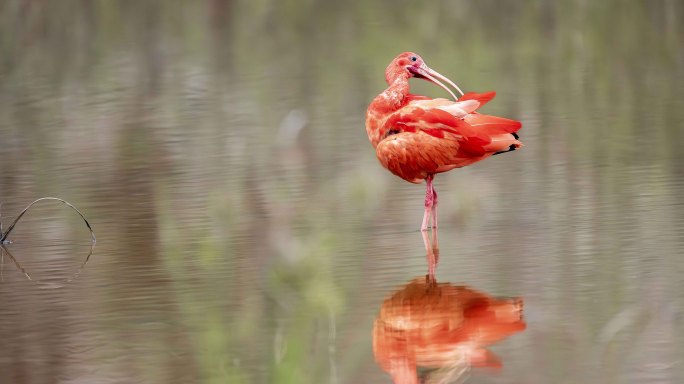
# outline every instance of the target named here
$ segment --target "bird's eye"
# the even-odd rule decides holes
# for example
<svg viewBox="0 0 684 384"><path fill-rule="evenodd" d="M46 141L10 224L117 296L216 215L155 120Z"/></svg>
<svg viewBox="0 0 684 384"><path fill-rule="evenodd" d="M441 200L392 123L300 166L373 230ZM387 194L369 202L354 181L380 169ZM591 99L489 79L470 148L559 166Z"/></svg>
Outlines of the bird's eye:
<svg viewBox="0 0 684 384"><path fill-rule="evenodd" d="M411 58L410 56L410 60L414 62L417 61L417 57L416 56L412 56Z"/></svg>

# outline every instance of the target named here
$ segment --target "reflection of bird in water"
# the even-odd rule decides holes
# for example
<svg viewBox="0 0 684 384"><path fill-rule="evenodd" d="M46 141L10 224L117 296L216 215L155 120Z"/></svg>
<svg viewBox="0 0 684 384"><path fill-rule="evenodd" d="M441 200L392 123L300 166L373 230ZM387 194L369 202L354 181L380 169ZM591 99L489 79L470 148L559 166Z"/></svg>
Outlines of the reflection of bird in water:
<svg viewBox="0 0 684 384"><path fill-rule="evenodd" d="M449 283L440 283L421 277L415 279L384 301L373 327L373 350L377 363L391 375L396 384L427 383L447 383L462 377L470 367L501 367L501 361L485 347L523 330L526 326L522 318L523 300L519 298L497 299L466 286L456 286Z"/></svg>
<svg viewBox="0 0 684 384"><path fill-rule="evenodd" d="M496 154L512 151L522 146L516 133L522 127L519 121L474 112L494 97L494 91L481 94L469 93L464 95L456 85L447 78L428 67L420 56L408 51L397 56L385 69L385 77L389 87L375 98L369 106L366 115L366 127L368 136L382 165L396 175L412 183L419 183L426 179L425 211L421 229L427 230L429 220L432 228L437 228L436 208L438 195L431 184L435 174L466 166ZM440 81L446 82L458 90L463 96L455 102L443 98L434 99L409 93L409 81L411 77L425 79L442 87L456 99L455 94Z"/></svg>

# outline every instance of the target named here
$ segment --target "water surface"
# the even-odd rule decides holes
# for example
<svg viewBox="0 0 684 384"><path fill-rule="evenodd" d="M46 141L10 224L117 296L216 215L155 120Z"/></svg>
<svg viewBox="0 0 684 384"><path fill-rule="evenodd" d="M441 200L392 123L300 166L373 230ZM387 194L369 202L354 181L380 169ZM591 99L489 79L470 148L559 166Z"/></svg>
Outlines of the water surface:
<svg viewBox="0 0 684 384"><path fill-rule="evenodd" d="M78 278L61 288L54 288L74 273L89 252L88 232L73 213L58 205L41 205L16 227L9 250L34 278L32 282L4 255L0 296L0 383L390 383L390 378L373 360L371 341L373 322L385 298L427 270L420 228L424 189L396 178L379 166L364 130L365 106L384 88L383 69L397 53L411 49L467 91L497 90L497 97L482 112L521 119L524 149L436 177L440 201L440 281L471 286L492 296L524 298L526 330L491 347L505 365L498 373L473 369L468 380L481 383L674 383L684 381L683 279L684 219L684 129L684 7L676 1L445 2L429 7L406 1L274 2L32 2L15 0L0 4L0 195L4 225L34 198L58 195L85 212L99 239L92 256ZM415 79L414 91L443 98L441 89Z"/></svg>

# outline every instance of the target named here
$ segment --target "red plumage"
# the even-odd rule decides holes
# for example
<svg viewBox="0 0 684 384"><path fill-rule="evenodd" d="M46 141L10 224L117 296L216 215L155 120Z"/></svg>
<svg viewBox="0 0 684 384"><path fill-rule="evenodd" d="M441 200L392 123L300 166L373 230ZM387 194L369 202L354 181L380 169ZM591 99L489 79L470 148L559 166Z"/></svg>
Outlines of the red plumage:
<svg viewBox="0 0 684 384"><path fill-rule="evenodd" d="M439 98L435 99L409 93L409 77L418 77L434 82L453 94L440 80L445 81L457 88L451 81L429 68L419 56L410 52L398 55L387 68L385 74L389 87L372 101L367 111L366 126L368 136L382 165L396 175L410 182L418 183L425 179L427 183L426 208L422 229L426 231L428 217L432 215L432 226L437 227L435 208L437 196L432 185L432 179L435 174L471 164L498 153L511 151L522 146L515 133L522 127L520 122L505 118L481 114L476 111L494 98L496 92L466 93L456 101Z"/></svg>

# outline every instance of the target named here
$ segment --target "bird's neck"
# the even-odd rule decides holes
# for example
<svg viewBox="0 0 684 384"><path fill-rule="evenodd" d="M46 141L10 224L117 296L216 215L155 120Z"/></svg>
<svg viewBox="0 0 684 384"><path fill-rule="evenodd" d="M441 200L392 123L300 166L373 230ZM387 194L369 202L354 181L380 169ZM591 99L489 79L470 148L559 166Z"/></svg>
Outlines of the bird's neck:
<svg viewBox="0 0 684 384"><path fill-rule="evenodd" d="M384 135L383 128L384 123L387 117L392 113L403 107L407 101L406 97L409 93L409 86L408 75L394 78L387 89L376 97L369 106L366 118L366 126L369 139L375 148Z"/></svg>
<svg viewBox="0 0 684 384"><path fill-rule="evenodd" d="M384 98L387 102L387 106L395 110L401 108L405 103L405 97L409 94L410 88L409 83L409 79L408 75L404 74L397 77L391 82L389 86L380 96L384 95Z"/></svg>
<svg viewBox="0 0 684 384"><path fill-rule="evenodd" d="M409 93L410 89L409 84L409 79L408 75L400 75L393 79L387 89L376 97L371 104L371 108L378 112L387 114L395 111L404 106L406 97Z"/></svg>

